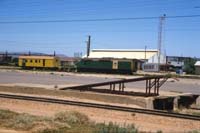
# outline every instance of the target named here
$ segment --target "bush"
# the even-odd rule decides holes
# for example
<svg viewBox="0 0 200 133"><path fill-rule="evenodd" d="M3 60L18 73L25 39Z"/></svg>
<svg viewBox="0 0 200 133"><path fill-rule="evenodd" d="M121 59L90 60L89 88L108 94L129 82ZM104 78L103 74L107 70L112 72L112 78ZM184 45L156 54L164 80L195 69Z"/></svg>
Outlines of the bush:
<svg viewBox="0 0 200 133"><path fill-rule="evenodd" d="M157 133L162 133L162 131L160 130L158 130Z"/></svg>
<svg viewBox="0 0 200 133"><path fill-rule="evenodd" d="M97 127L96 132L101 133L137 133L138 131L133 124L131 125L125 125L122 127L118 126L120 125L114 124L111 122L107 125L105 123L101 124L97 124Z"/></svg>
<svg viewBox="0 0 200 133"><path fill-rule="evenodd" d="M200 130L196 130L188 132L189 133L200 133Z"/></svg>
<svg viewBox="0 0 200 133"><path fill-rule="evenodd" d="M0 110L0 126L2 127L31 132L42 133L63 133L70 132L74 133L79 132L93 133L91 132L100 133L137 133L138 131L135 127L134 125L128 125L120 126L111 122L108 124L103 123L97 124L91 122L86 115L82 114L78 112L61 112L57 114L53 117L47 117L35 116L23 113L22 114L13 112L8 110Z"/></svg>
<svg viewBox="0 0 200 133"><path fill-rule="evenodd" d="M8 120L11 119L17 115L17 113L7 110L0 110L0 121L4 120Z"/></svg>
<svg viewBox="0 0 200 133"><path fill-rule="evenodd" d="M37 120L36 116L34 116L26 114L20 114L16 116L15 116L13 120L9 122L11 123L6 126L11 127L15 129L28 130L34 127L35 125L35 123Z"/></svg>
<svg viewBox="0 0 200 133"><path fill-rule="evenodd" d="M61 112L57 114L56 113L54 120L56 121L72 124L85 124L89 123L89 120L87 116L78 112Z"/></svg>
<svg viewBox="0 0 200 133"><path fill-rule="evenodd" d="M185 61L184 70L187 74L195 74L195 66L194 65L196 61L195 59L191 59L186 62Z"/></svg>

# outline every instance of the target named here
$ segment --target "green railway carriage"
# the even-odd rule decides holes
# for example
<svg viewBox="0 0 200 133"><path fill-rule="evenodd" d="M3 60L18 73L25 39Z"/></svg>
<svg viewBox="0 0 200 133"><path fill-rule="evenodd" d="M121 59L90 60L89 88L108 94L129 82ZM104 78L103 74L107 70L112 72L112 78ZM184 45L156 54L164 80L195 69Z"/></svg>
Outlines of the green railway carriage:
<svg viewBox="0 0 200 133"><path fill-rule="evenodd" d="M128 73L130 74L137 71L138 61L139 60L123 59L105 58L98 59L92 58L86 58L81 60L76 64L77 68L77 71L80 72L96 72L113 73Z"/></svg>

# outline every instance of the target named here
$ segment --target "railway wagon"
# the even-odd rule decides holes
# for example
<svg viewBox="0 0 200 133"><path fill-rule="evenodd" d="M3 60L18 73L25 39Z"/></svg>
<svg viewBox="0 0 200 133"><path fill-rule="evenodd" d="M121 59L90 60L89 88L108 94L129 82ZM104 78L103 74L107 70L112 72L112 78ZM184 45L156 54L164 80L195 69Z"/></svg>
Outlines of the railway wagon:
<svg viewBox="0 0 200 133"><path fill-rule="evenodd" d="M99 59L91 58L83 58L85 59L81 59L76 65L78 73L79 72L95 72L112 73L123 73L132 74L132 73L137 71L137 60L122 59L106 58Z"/></svg>
<svg viewBox="0 0 200 133"><path fill-rule="evenodd" d="M58 57L52 56L19 56L18 63L19 66L25 68L41 68L54 69L58 69L60 65L60 62Z"/></svg>

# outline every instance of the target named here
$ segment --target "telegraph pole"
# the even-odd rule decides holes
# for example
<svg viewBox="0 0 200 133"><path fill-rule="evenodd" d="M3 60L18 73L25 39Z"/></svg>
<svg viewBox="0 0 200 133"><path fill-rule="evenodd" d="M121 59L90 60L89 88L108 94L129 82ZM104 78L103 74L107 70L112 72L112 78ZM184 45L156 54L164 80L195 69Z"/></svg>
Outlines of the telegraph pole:
<svg viewBox="0 0 200 133"><path fill-rule="evenodd" d="M87 46L87 59L89 57L90 51L91 38L90 34L88 37Z"/></svg>
<svg viewBox="0 0 200 133"><path fill-rule="evenodd" d="M165 14L159 18L159 22L158 35L158 54L157 52L158 58L158 71L160 71L160 59L161 61L160 57L161 59L162 45L163 31L163 27L166 15Z"/></svg>

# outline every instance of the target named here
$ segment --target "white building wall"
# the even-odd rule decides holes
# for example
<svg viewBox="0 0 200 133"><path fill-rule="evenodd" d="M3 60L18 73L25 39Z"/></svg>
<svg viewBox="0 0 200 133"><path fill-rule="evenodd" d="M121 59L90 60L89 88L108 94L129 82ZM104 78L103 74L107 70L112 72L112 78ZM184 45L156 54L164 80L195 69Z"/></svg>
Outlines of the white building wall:
<svg viewBox="0 0 200 133"><path fill-rule="evenodd" d="M157 50L136 50L138 49L134 50L122 50L124 49L118 50L113 49L109 50L105 50L102 49L98 50L92 50L90 53L89 58L120 58L133 59L137 59L144 60L146 56L146 59L148 59L155 55L156 53L157 55Z"/></svg>
<svg viewBox="0 0 200 133"><path fill-rule="evenodd" d="M149 57L148 63L159 63L158 60L158 55L156 53L155 55L150 58ZM160 57L160 64L166 64L166 56L162 55Z"/></svg>

